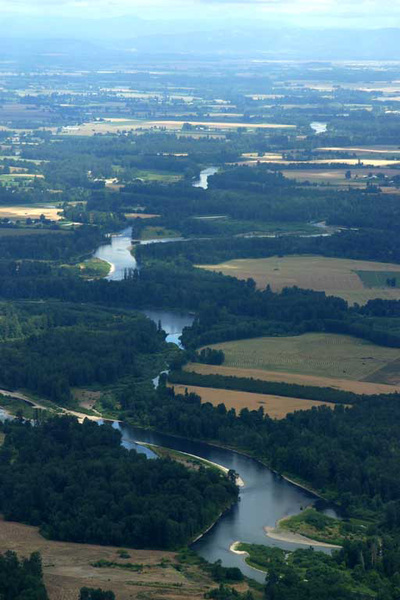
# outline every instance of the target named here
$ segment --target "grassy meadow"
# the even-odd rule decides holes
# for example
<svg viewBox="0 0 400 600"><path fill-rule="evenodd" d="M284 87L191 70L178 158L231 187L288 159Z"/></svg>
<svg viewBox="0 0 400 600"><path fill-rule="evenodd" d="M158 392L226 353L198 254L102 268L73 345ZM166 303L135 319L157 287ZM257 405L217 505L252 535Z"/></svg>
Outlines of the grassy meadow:
<svg viewBox="0 0 400 600"><path fill-rule="evenodd" d="M400 349L378 346L368 341L344 335L316 333L310 333L299 336L279 337L263 337L216 344L210 347L223 351L225 355L225 366L234 368L254 370L254 369L286 373L295 373L307 376L312 376L360 381L367 379L379 383L400 383L400 375L397 376L398 381L387 381L386 375L376 378L377 373L395 361L400 360Z"/></svg>
<svg viewBox="0 0 400 600"><path fill-rule="evenodd" d="M255 259L237 259L214 265L201 265L201 268L218 272L245 280L251 278L255 280L258 288L263 289L269 284L272 290L278 292L287 287L296 286L317 291L325 291L328 295L341 297L351 304L355 303L364 304L369 300L374 298L393 299L400 299L400 290L386 285L386 279L397 275L400 279L400 265L397 264L306 255L290 256ZM380 281L380 284L371 286L371 280ZM376 274L380 274L378 280Z"/></svg>

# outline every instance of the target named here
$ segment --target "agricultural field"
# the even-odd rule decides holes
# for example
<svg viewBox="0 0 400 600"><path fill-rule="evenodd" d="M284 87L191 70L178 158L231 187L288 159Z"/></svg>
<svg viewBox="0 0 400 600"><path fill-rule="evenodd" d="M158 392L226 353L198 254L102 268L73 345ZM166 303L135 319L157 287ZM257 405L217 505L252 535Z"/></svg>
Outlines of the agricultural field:
<svg viewBox="0 0 400 600"><path fill-rule="evenodd" d="M225 355L225 366L241 369L254 369L333 378L346 379L356 381L368 380L380 383L400 384L400 372L397 368L397 378L392 371L392 377L388 380L384 373L379 378L378 373L395 361L400 361L400 349L378 346L368 341L344 335L317 333L310 333L298 336L278 337L265 337L235 341L212 345L211 347L223 351Z"/></svg>
<svg viewBox="0 0 400 600"><path fill-rule="evenodd" d="M400 384L378 383L372 381L355 381L333 377L324 377L305 374L276 371L271 371L262 369L233 367L223 365L217 366L198 363L189 363L183 369L203 375L210 375L219 374L225 376L251 378L258 380L274 382L284 382L289 384L308 385L318 387L328 387L334 389L349 391L358 394L372 395L377 394L390 394L400 392ZM390 364L393 372L400 372L400 367L395 362ZM385 370L389 371L388 366Z"/></svg>
<svg viewBox="0 0 400 600"><path fill-rule="evenodd" d="M285 418L287 414L300 410L308 410L314 407L325 405L332 407L332 404L322 402L303 399L261 394L211 388L173 384L169 384L177 393L184 394L185 390L196 394L201 397L203 403L209 402L215 406L220 404L224 404L228 410L234 408L239 413L241 409L246 408L250 410L257 410L262 406L266 414L275 419L281 419Z"/></svg>
<svg viewBox="0 0 400 600"><path fill-rule="evenodd" d="M62 220L61 209L53 206L44 205L42 206L33 205L31 206L28 205L24 206L0 206L0 219L4 218L15 219L39 219L42 214L48 219L54 221Z"/></svg>
<svg viewBox="0 0 400 600"><path fill-rule="evenodd" d="M385 288L389 287L396 288L400 287L400 275L399 271L357 271L357 274L360 278L365 286L369 288Z"/></svg>
<svg viewBox="0 0 400 600"><path fill-rule="evenodd" d="M134 219L138 218L143 219L149 219L156 218L160 216L159 214L150 214L138 212L131 212L129 213L125 213L125 217L130 219Z"/></svg>
<svg viewBox="0 0 400 600"><path fill-rule="evenodd" d="M125 555L121 549L111 547L50 541L42 538L36 528L17 523L0 520L0 551L13 550L21 556L28 556L31 552L40 551L42 558L45 584L47 588L50 600L76 600L79 596L80 587L100 588L104 590L112 590L118 600L131 600L147 598L153 598L173 600L190 600L204 597L204 592L218 586L196 565L182 565L181 570L177 570L178 560L176 553L160 551L136 550L126 550ZM103 565L95 568L94 564Z"/></svg>
<svg viewBox="0 0 400 600"><path fill-rule="evenodd" d="M298 182L308 181L312 183L323 185L351 187L365 187L366 181L363 177L368 175L371 171L370 169L361 169L353 170L351 179L346 179L346 173L349 169L324 169L319 168L315 169L291 169L293 170L285 169L281 171L286 178L300 181ZM374 174L390 171L387 169L373 171Z"/></svg>
<svg viewBox="0 0 400 600"><path fill-rule="evenodd" d="M392 278L396 273L400 274L400 265L377 262L315 256L296 256L274 257L259 259L238 259L215 265L201 265L201 268L218 272L245 280L251 278L255 280L258 288L262 289L269 285L273 291L280 291L286 287L296 286L317 291L324 291L327 295L341 297L351 304L357 303L364 304L369 300L374 298L393 299L400 299L400 290L385 284L387 278ZM382 273L378 279L384 285L371 287L370 282L372 278L377 281L375 273ZM358 272L363 272L362 278ZM364 274L370 272L371 276Z"/></svg>
<svg viewBox="0 0 400 600"><path fill-rule="evenodd" d="M295 164L310 165L328 165L332 164L343 165L347 165L350 167L356 167L360 166L369 167L392 167L400 165L400 158L390 159L385 159L373 157L372 158L363 156L362 158L328 158L304 160L291 160L280 158L272 158L268 157L262 157L255 159L249 159L242 164L249 164L257 162L264 163L269 163L287 165Z"/></svg>
<svg viewBox="0 0 400 600"><path fill-rule="evenodd" d="M103 121L88 122L73 128L63 128L62 135L77 135L90 136L99 133L114 133L119 130L130 131L156 129L177 130L181 130L183 125L187 123L195 127L199 127L209 130L229 130L241 127L249 129L288 129L295 128L295 125L268 123L255 123L223 121L191 121L190 118L183 120L147 120L110 118Z"/></svg>
<svg viewBox="0 0 400 600"><path fill-rule="evenodd" d="M0 227L0 237L17 237L29 235L39 235L58 234L62 234L67 232L61 229L53 229L30 227L16 228L4 227Z"/></svg>

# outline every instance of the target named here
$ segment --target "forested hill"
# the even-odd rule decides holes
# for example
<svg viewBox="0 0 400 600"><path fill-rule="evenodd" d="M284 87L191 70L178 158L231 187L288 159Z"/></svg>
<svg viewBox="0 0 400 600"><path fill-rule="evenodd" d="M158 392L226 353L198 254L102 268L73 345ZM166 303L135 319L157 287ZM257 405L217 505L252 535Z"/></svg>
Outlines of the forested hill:
<svg viewBox="0 0 400 600"><path fill-rule="evenodd" d="M81 425L72 417L57 417L41 425L32 426L28 423L15 422L4 425L5 442L0 452L0 509L7 519L39 526L43 536L53 539L77 542L143 548L174 549L186 544L211 524L223 510L237 499L237 488L227 477L212 469L188 470L182 465L167 459L153 460L121 446L121 435L110 425L98 425L87 420Z"/></svg>

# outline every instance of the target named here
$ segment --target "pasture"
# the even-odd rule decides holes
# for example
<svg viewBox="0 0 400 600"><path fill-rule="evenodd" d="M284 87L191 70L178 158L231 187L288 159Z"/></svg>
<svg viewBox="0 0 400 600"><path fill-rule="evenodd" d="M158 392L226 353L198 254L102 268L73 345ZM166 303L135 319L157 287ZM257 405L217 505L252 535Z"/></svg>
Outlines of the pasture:
<svg viewBox="0 0 400 600"><path fill-rule="evenodd" d="M400 373L398 369L396 378L393 373L389 382L384 373L379 377L378 373L395 361L400 360L400 349L378 346L368 341L344 335L317 333L310 333L298 336L278 337L264 337L227 342L210 346L223 351L225 356L224 366L242 369L255 369L280 372L360 381L369 378L378 383L385 383L400 384Z"/></svg>
<svg viewBox="0 0 400 600"><path fill-rule="evenodd" d="M258 288L262 289L269 285L273 291L280 292L283 288L296 286L317 291L324 291L327 295L341 297L351 304L355 303L364 304L369 300L374 298L393 299L400 299L400 290L386 285L386 278L392 278L398 273L400 278L400 265L389 263L381 263L369 261L331 258L311 255L288 255L290 256L255 259L237 259L214 265L201 265L202 268L246 280L250 278L254 279ZM379 279L383 285L378 287L370 287L369 278L366 284L367 272L384 274ZM362 278L357 272L363 272Z"/></svg>
<svg viewBox="0 0 400 600"><path fill-rule="evenodd" d="M322 402L303 399L237 391L219 389L196 386L191 386L175 384L169 384L170 387L174 387L176 393L184 394L186 390L194 393L201 397L203 403L209 402L215 406L223 403L228 410L234 408L238 414L242 408L247 408L250 410L257 410L262 406L266 414L275 419L284 419L288 413L300 410L309 410L313 407L325 405L332 408L332 404Z"/></svg>

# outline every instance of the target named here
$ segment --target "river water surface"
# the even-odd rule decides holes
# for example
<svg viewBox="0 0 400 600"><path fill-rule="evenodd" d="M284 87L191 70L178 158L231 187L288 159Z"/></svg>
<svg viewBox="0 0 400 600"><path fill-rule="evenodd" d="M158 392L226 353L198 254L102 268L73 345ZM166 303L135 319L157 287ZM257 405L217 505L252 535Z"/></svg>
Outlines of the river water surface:
<svg viewBox="0 0 400 600"><path fill-rule="evenodd" d="M193 183L193 187L199 187L205 189L209 188L208 187L208 178L213 175L217 173L219 169L216 167L208 167L200 172L200 175L198 180L197 180Z"/></svg>

